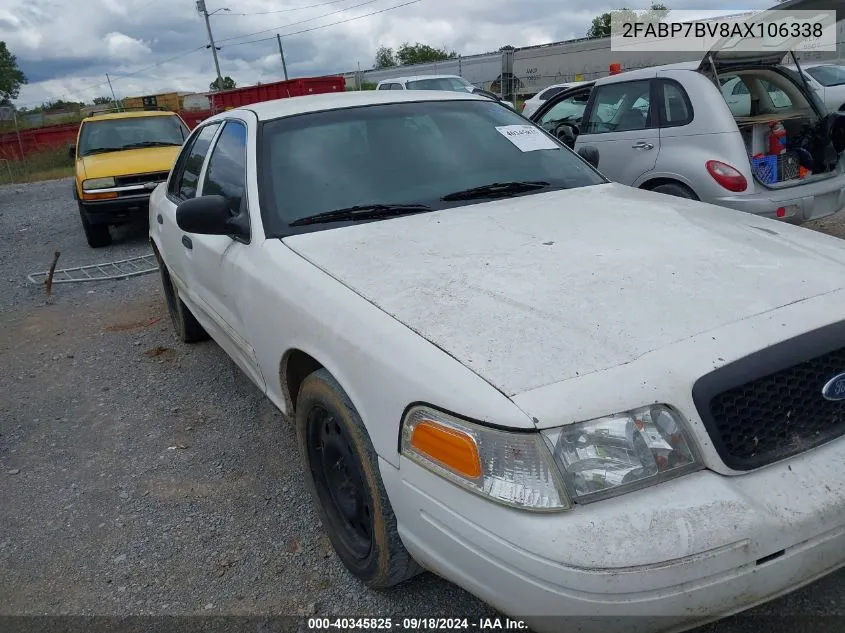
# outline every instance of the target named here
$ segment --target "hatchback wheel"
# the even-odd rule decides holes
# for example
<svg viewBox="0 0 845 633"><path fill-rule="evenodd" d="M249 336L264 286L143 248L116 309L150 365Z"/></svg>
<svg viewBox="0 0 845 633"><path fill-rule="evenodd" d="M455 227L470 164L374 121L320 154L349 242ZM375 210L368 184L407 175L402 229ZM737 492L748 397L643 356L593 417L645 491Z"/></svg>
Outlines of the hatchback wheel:
<svg viewBox="0 0 845 633"><path fill-rule="evenodd" d="M396 519L379 473L376 454L362 421L348 397L334 378L322 368L308 376L300 387L296 409L296 424L299 446L307 467L306 480L334 549L347 569L371 588L387 588L408 579L422 571L402 544L397 530Z"/></svg>
<svg viewBox="0 0 845 633"><path fill-rule="evenodd" d="M697 200L698 199L695 193L690 189L684 185L679 183L665 183L652 188L652 191L684 198L693 199Z"/></svg>

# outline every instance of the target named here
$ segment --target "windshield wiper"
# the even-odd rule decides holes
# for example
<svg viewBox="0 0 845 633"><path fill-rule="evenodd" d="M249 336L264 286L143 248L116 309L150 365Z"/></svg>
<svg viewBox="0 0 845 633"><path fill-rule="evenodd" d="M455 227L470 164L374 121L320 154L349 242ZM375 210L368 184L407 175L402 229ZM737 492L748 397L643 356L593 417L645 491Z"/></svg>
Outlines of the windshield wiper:
<svg viewBox="0 0 845 633"><path fill-rule="evenodd" d="M455 192L445 195L440 199L443 201L452 201L502 197L514 194L541 189L550 186L550 182L540 181L514 181L512 182L499 182Z"/></svg>
<svg viewBox="0 0 845 633"><path fill-rule="evenodd" d="M120 151L124 148L120 147L100 147L98 148L92 148L85 151L80 154L82 156L86 156L96 154L109 152Z"/></svg>
<svg viewBox="0 0 845 633"><path fill-rule="evenodd" d="M297 219L288 225L293 226L301 226L310 224L325 223L349 220L365 220L432 211L430 206L419 204L371 204L367 205L358 205L325 212Z"/></svg>
<svg viewBox="0 0 845 633"><path fill-rule="evenodd" d="M183 144L179 142L165 141L145 141L143 142L138 142L125 145L122 149L139 148L145 147L168 146L180 146Z"/></svg>

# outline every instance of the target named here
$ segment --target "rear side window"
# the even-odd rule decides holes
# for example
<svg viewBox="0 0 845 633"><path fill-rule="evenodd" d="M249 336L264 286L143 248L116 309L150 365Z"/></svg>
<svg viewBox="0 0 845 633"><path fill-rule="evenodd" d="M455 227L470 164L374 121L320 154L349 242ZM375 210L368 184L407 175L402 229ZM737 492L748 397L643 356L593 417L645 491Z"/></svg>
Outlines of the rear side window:
<svg viewBox="0 0 845 633"><path fill-rule="evenodd" d="M378 88L378 90L390 90L391 88L391 84L387 83L389 84L381 84Z"/></svg>
<svg viewBox="0 0 845 633"><path fill-rule="evenodd" d="M392 84L391 85L391 89L394 90L403 90L403 86L399 83L394 83Z"/></svg>
<svg viewBox="0 0 845 633"><path fill-rule="evenodd" d="M195 197L197 191L199 175L211 142L220 124L212 123L202 128L190 143L186 145L181 154L177 160L172 179L169 185L168 193L180 200L184 200Z"/></svg>
<svg viewBox="0 0 845 633"><path fill-rule="evenodd" d="M689 124L693 118L692 106L688 96L680 84L673 81L661 80L659 85L660 109L661 127L675 127Z"/></svg>
<svg viewBox="0 0 845 633"><path fill-rule="evenodd" d="M227 121L217 141L209 159L202 190L202 195L220 195L226 198L229 203L230 210L235 214L239 212L245 194L246 146L247 135L245 126L237 121Z"/></svg>

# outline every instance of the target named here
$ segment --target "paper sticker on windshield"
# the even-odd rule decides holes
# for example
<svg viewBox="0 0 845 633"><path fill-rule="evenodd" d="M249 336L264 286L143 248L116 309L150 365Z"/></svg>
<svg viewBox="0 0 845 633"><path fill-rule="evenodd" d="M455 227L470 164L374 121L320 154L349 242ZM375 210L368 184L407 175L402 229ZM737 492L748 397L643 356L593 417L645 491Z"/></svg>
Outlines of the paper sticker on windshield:
<svg viewBox="0 0 845 633"><path fill-rule="evenodd" d="M523 152L539 150L560 149L556 143L537 128L531 125L509 125L507 126L496 126L497 131L514 144L519 149Z"/></svg>

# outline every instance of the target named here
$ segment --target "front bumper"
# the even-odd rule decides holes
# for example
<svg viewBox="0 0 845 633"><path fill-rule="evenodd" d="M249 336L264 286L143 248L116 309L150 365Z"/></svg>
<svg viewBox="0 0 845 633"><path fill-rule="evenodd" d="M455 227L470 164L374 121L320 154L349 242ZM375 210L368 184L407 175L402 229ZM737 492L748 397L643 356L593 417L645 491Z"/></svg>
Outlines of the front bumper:
<svg viewBox="0 0 845 633"><path fill-rule="evenodd" d="M535 631L581 630L658 631L681 630L749 608L797 588L845 565L845 437L759 471L733 477L702 471L632 493L556 514L531 513L503 507L461 490L403 457L398 471L384 461L380 465L405 546L422 565L465 588L509 616L522 618Z"/></svg>
<svg viewBox="0 0 845 633"><path fill-rule="evenodd" d="M116 224L134 221L148 216L150 193L146 192L139 194L128 195L112 199L91 201L80 200L81 207L88 221L92 224Z"/></svg>
<svg viewBox="0 0 845 633"><path fill-rule="evenodd" d="M845 207L845 175L840 175L783 189L766 189L755 183L758 192L749 194L721 196L706 202L769 218L800 224L825 217L837 212ZM779 217L776 212L780 208L785 209L784 215Z"/></svg>

